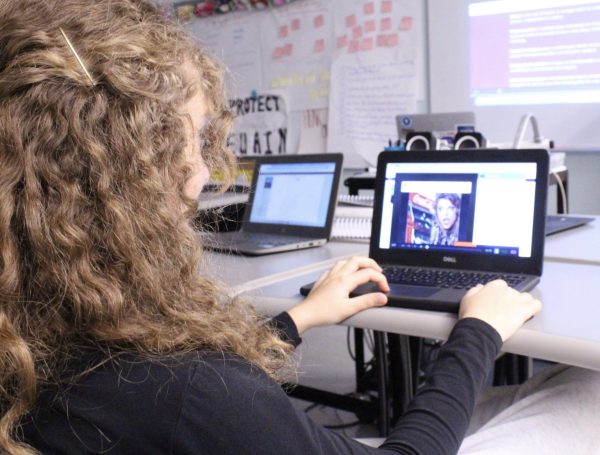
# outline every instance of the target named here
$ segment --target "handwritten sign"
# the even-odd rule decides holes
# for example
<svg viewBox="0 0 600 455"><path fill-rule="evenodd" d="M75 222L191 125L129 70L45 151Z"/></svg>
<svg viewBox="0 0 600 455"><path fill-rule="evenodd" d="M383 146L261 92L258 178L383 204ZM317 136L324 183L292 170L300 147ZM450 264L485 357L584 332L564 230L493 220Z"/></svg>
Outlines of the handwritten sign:
<svg viewBox="0 0 600 455"><path fill-rule="evenodd" d="M266 94L253 97L229 99L230 108L235 117L233 130L228 139L228 144L238 156L283 154L287 153L287 143L288 121L285 103L282 97L272 94Z"/></svg>

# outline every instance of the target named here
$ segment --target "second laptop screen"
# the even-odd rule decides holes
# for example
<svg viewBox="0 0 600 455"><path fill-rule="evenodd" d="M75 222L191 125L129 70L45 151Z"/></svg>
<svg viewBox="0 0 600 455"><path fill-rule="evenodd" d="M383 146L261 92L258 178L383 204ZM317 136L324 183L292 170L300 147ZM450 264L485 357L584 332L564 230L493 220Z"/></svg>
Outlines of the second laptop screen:
<svg viewBox="0 0 600 455"><path fill-rule="evenodd" d="M302 226L325 227L329 206L332 202L335 162L322 162L320 163L292 163L262 164L259 169L256 189L250 215L250 223L282 224Z"/></svg>

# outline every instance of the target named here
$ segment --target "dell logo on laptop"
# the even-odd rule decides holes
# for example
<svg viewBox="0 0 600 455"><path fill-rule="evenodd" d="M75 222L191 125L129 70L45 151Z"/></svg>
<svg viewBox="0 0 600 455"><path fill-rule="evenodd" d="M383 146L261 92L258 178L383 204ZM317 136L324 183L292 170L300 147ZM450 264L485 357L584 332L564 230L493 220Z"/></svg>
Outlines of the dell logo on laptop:
<svg viewBox="0 0 600 455"><path fill-rule="evenodd" d="M443 262L448 263L457 263L457 261L456 257L444 256L443 257Z"/></svg>

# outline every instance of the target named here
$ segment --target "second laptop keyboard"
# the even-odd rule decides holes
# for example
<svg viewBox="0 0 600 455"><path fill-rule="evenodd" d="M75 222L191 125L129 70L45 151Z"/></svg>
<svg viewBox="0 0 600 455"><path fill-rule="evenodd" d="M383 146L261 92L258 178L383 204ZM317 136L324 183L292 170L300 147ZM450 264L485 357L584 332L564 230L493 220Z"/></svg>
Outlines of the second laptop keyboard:
<svg viewBox="0 0 600 455"><path fill-rule="evenodd" d="M483 284L497 279L501 279L507 282L509 286L514 287L524 281L525 277L519 275L484 272L477 272L449 270L425 269L397 266L385 266L382 271L390 283L446 288L463 289L467 289L479 284Z"/></svg>

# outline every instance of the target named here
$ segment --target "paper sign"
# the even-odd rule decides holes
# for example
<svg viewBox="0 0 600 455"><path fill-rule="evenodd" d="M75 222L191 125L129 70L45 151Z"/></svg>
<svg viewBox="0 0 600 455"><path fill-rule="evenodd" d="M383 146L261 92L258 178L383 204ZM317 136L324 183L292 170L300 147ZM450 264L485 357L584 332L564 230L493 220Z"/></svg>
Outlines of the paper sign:
<svg viewBox="0 0 600 455"><path fill-rule="evenodd" d="M228 144L239 156L252 155L286 154L287 150L287 142L288 120L285 102L281 96L266 94L253 97L228 100L234 117L233 131L228 138Z"/></svg>

